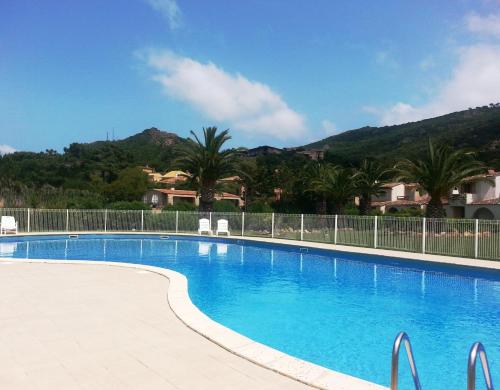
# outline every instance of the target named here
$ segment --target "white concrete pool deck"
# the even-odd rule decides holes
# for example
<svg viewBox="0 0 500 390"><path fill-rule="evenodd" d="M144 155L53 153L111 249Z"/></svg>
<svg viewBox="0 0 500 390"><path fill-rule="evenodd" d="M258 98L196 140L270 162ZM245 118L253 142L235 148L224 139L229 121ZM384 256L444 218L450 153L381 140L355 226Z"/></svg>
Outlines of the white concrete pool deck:
<svg viewBox="0 0 500 390"><path fill-rule="evenodd" d="M0 363L5 367L12 367L10 377L0 370L0 389L4 388L3 380L19 380L19 386L6 388L63 388L50 382L60 372L60 380L76 381L76 387L64 386L64 388L113 388L222 389L227 388L250 389L309 388L282 375L289 376L319 388L334 389L385 389L384 387L305 362L255 342L211 320L197 309L188 299L186 278L176 272L148 266L99 262L54 261L0 260L0 340L8 352L0 351ZM500 262L439 256L277 239L255 239L260 241L371 254L465 266L500 269ZM66 359L71 362L79 359L91 361L97 374L91 375L76 363L61 363ZM44 345L52 340L57 345L57 334L61 335L61 353ZM27 373L26 367L41 374L44 382ZM50 376L44 368L43 362L51 362ZM101 378L105 382L90 384L91 378ZM134 364L137 373L128 378ZM37 353L43 354L43 359L36 360ZM10 333L18 337L9 337Z"/></svg>
<svg viewBox="0 0 500 390"><path fill-rule="evenodd" d="M3 261L0 265L0 390L35 389L67 390L78 389L115 389L119 390L138 389L190 389L307 389L305 385L252 363L229 352L189 329L174 314L167 304L166 296L169 283L166 278L158 274L138 269L97 265L41 264L11 263Z"/></svg>

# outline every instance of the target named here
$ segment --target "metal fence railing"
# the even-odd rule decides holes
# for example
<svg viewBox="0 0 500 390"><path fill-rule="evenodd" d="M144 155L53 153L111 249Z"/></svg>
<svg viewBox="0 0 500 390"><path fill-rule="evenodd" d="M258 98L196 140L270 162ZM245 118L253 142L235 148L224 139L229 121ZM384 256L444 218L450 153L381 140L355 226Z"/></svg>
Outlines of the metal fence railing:
<svg viewBox="0 0 500 390"><path fill-rule="evenodd" d="M220 212L207 213L174 211L133 210L129 211L113 210L80 210L14 209L0 208L0 216L9 215L14 217L18 223L19 232L151 232L178 233L196 233L198 229L198 220L203 217L209 219L215 232L218 219L226 219L229 223L229 229L232 236L251 236L298 240L434 254L496 260L500 260L500 220L442 219L410 218L383 216L314 215L266 213L242 213Z"/></svg>

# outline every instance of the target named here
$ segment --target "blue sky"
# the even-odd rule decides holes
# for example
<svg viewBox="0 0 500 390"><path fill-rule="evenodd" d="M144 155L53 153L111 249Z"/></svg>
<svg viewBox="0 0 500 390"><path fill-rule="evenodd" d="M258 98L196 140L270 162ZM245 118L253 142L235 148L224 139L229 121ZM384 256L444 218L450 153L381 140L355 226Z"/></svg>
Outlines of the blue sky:
<svg viewBox="0 0 500 390"><path fill-rule="evenodd" d="M282 146L300 145L341 131L368 125L387 125L415 120L500 101L500 2L496 0L405 1L259 0L238 1L154 0L114 0L58 1L17 0L0 2L0 151L61 149L71 142L87 142L104 138L114 128L115 138L122 138L153 126L185 136L191 131L210 125L232 129L233 145L252 146L267 144Z"/></svg>

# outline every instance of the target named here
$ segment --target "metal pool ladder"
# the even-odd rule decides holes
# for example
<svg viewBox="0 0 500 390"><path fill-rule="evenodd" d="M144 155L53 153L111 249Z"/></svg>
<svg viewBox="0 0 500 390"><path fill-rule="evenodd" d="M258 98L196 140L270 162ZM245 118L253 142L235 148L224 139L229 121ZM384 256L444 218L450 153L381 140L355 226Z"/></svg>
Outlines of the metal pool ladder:
<svg viewBox="0 0 500 390"><path fill-rule="evenodd" d="M467 374L467 390L476 390L476 365L478 354L480 359L487 390L494 390L486 352L483 345L479 341L473 344L469 353L468 365Z"/></svg>
<svg viewBox="0 0 500 390"><path fill-rule="evenodd" d="M416 390L421 390L421 385L419 379L414 357L413 354L410 341L408 335L404 332L400 332L397 336L394 342L392 353L391 376L391 383L390 390L398 390L398 377L399 355L400 348L402 343L404 343L415 387ZM467 390L471 390L470 388Z"/></svg>
<svg viewBox="0 0 500 390"><path fill-rule="evenodd" d="M395 339L392 352L391 377L391 383L390 390L398 390L398 377L399 353L402 343L404 343L414 383L415 387L415 390L421 390L421 386L409 338L405 332L400 332ZM484 346L479 342L477 342L472 345L469 355L467 373L467 390L476 390L476 365L478 354L480 359L487 390L494 390L490 370L486 353Z"/></svg>

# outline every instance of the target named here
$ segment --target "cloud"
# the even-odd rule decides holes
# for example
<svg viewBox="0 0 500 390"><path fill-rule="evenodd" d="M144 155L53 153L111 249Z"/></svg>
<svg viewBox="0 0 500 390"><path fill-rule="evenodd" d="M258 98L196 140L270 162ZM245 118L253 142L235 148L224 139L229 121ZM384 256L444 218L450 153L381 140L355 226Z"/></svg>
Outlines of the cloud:
<svg viewBox="0 0 500 390"><path fill-rule="evenodd" d="M259 82L249 80L240 74L230 74L211 62L207 63L202 63L187 57L183 57L169 51L150 51L141 56L148 65L156 71L153 79L162 85L166 93L174 99L188 103L211 120L227 123L235 130L240 130L252 135L260 135L271 136L282 140L297 139L305 135L307 131L304 118L298 113L291 109L281 97L267 85Z"/></svg>
<svg viewBox="0 0 500 390"><path fill-rule="evenodd" d="M363 111L379 116L381 125L388 125L405 123L442 115L452 112L499 102L500 98L500 41L500 14L490 14L486 16L471 13L464 18L466 28L476 38L485 36L494 39L462 47L457 50L457 61L448 79L444 80L435 87L436 93L427 103L419 105L412 105L406 102L398 102L390 107L384 108L369 106L364 106ZM435 66L433 56L428 56L419 65L422 70L427 70ZM381 60L385 60L382 55Z"/></svg>
<svg viewBox="0 0 500 390"><path fill-rule="evenodd" d="M338 130L335 124L330 121L325 119L321 122L321 126L324 133L325 134L328 136L334 135L334 134L338 133Z"/></svg>
<svg viewBox="0 0 500 390"><path fill-rule="evenodd" d="M177 0L146 0L149 5L155 10L161 13L168 23L170 28L173 30L179 28L183 22L181 22L182 16L181 11L176 1Z"/></svg>
<svg viewBox="0 0 500 390"><path fill-rule="evenodd" d="M491 36L496 38L500 38L500 14L490 14L486 16L481 16L475 13L470 13L465 19L467 29L471 32L480 34L486 36Z"/></svg>
<svg viewBox="0 0 500 390"><path fill-rule="evenodd" d="M16 149L8 145L4 144L0 144L0 155L3 155L12 153L16 152Z"/></svg>
<svg viewBox="0 0 500 390"><path fill-rule="evenodd" d="M388 109L379 109L375 111L380 118L380 125L386 125L399 124L442 115L452 112L466 109L470 107L482 106L500 101L500 45L488 44L478 44L460 48L458 62L449 79L440 86L434 98L427 103L419 106L413 106L404 102L398 102ZM375 110L371 106L372 113Z"/></svg>

